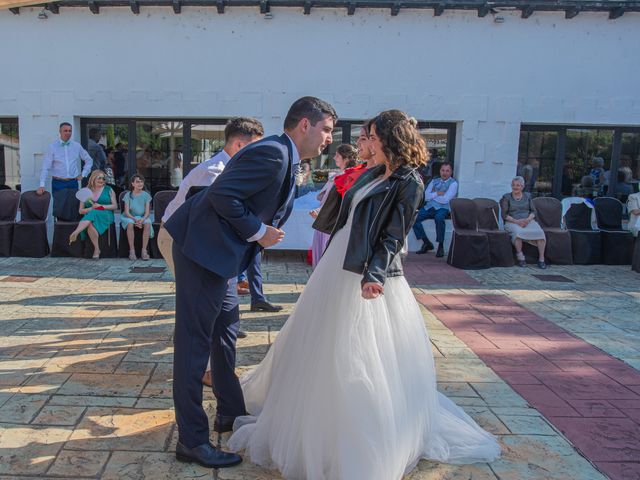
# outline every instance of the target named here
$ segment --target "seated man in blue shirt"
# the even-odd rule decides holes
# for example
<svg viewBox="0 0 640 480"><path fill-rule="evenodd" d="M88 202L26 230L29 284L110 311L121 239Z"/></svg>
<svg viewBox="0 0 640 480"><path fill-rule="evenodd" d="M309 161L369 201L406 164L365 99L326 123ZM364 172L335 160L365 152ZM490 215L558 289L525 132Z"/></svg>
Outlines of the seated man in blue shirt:
<svg viewBox="0 0 640 480"><path fill-rule="evenodd" d="M425 204L419 211L413 229L417 239L423 241L423 245L417 253L423 254L433 249L433 245L429 240L422 224L423 220L434 219L436 230L436 239L438 243L438 247L436 257L443 257L444 253L445 219L450 210L449 201L457 195L458 187L458 183L452 176L452 166L448 163L442 163L440 170L440 177L435 179L430 182L425 190Z"/></svg>

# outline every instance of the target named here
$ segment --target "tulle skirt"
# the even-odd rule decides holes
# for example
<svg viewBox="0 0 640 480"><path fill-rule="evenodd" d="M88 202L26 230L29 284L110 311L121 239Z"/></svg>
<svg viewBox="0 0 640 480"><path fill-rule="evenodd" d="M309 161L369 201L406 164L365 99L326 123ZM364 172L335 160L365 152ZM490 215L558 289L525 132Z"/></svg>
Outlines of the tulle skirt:
<svg viewBox="0 0 640 480"><path fill-rule="evenodd" d="M349 234L346 228L336 234L310 279L292 313L263 361L241 379L247 409L251 416L238 418L228 446L235 451L244 450L251 461L269 468L277 468L287 480L398 480L413 468L421 458L459 464L493 460L500 454L500 448L494 437L480 428L466 413L437 391L434 362L429 339L420 310L404 277L388 278L382 297L368 301L361 297L361 276L341 269Z"/></svg>

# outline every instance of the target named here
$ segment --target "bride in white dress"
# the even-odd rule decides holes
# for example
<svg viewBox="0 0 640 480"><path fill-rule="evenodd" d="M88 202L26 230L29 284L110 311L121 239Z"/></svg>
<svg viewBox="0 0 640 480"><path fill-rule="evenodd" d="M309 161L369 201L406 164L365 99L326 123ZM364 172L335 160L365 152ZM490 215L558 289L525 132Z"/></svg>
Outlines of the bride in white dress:
<svg viewBox="0 0 640 480"><path fill-rule="evenodd" d="M501 452L494 437L480 428L465 412L437 391L433 354L422 314L402 273L399 254L421 201L424 188L414 168L426 161L426 148L412 120L397 109L379 114L372 122L370 143L379 165L368 170L345 195L331 241L290 316L263 361L241 379L248 415L237 419L228 446L235 451L244 450L254 463L279 470L287 480L395 480L412 470L421 458L456 464L493 461Z"/></svg>

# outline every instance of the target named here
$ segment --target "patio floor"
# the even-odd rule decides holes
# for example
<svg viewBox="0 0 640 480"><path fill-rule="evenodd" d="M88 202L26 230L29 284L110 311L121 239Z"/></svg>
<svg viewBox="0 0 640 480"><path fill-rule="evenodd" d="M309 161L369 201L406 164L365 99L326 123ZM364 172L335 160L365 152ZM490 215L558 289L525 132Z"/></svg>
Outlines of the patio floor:
<svg viewBox="0 0 640 480"><path fill-rule="evenodd" d="M503 457L489 465L453 466L423 461L406 479L606 479L640 478L640 277L624 266L555 267L543 272L531 267L462 272L429 255L409 257L406 274L423 309L437 363L439 388L487 429L497 435L503 447ZM176 462L173 454L176 438L171 399L172 338L174 313L173 281L168 271L132 272L129 260L34 259L2 258L0 266L0 479L35 478L170 479L182 478L279 479L278 474L245 462L241 466L217 472ZM247 299L243 298L242 323L249 336L238 343L238 372L257 364L286 319L311 272L300 256L273 252L264 263L265 290L271 301L286 306L281 315L249 313ZM165 267L162 260L135 263L136 267ZM213 413L216 401L206 393L206 409ZM538 274L565 277L537 279Z"/></svg>

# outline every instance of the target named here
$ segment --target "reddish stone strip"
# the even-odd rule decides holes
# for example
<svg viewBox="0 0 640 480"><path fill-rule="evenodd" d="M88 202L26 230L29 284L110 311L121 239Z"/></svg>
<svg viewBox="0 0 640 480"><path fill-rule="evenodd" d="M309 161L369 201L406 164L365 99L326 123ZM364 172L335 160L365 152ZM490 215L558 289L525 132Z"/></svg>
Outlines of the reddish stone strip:
<svg viewBox="0 0 640 480"><path fill-rule="evenodd" d="M504 295L416 295L417 299L462 340L491 368L556 427L591 461L604 473L614 480L640 479L640 372L554 324L517 304Z"/></svg>
<svg viewBox="0 0 640 480"><path fill-rule="evenodd" d="M447 264L445 258L436 258L433 252L420 255L413 253L409 255L407 260L403 266L406 278L412 278L412 284L419 285L445 285L468 286L478 286L479 282L467 275L464 270L454 268Z"/></svg>

